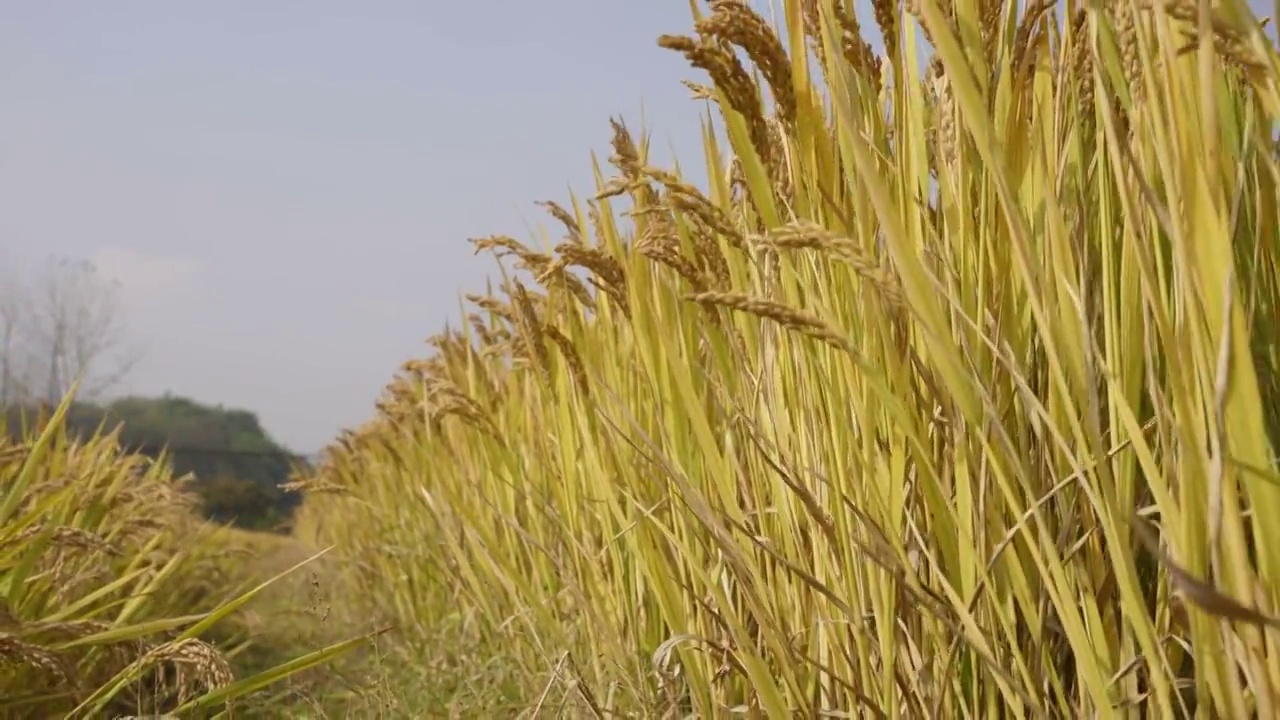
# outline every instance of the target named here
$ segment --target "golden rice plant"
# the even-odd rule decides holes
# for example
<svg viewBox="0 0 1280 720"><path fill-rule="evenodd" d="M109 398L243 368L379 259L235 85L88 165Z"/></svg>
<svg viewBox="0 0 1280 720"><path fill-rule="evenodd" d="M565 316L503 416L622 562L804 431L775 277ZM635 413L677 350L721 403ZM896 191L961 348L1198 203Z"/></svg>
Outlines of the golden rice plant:
<svg viewBox="0 0 1280 720"><path fill-rule="evenodd" d="M70 397L40 426L12 434L0 426L0 717L114 718L126 715L177 711L182 717L227 715L232 702L332 658L355 644L346 643L304 656L251 677L236 678L231 660L236 648L216 647L210 640L227 618L259 594L270 581L249 589L238 584L230 565L245 558L227 558L214 530L197 519L190 497L171 475L167 459L151 460L122 450L114 433L101 432L85 440L71 439L63 426Z"/></svg>
<svg viewBox="0 0 1280 720"><path fill-rule="evenodd" d="M1280 322L1277 123L1280 119L1280 69L1276 48L1243 2L920 0L872 3L885 54L876 55L846 1L784 0L775 25L742 0L715 0L694 8L694 32L658 39L700 73L692 89L708 110L703 129L707 188L648 162L647 140L615 122L609 176L598 162L596 195L548 207L568 236L537 250L505 237L478 243L505 259L498 291L471 298L464 324L434 338L431 357L405 365L369 423L334 443L304 508L300 531L335 545L354 608L399 626L401 661L422 686L421 713L501 701L535 713L579 717L1280 717ZM468 659L474 679L433 697L429 668L445 650L428 642L443 626L460 627L488 654ZM510 682L486 684L488 662Z"/></svg>

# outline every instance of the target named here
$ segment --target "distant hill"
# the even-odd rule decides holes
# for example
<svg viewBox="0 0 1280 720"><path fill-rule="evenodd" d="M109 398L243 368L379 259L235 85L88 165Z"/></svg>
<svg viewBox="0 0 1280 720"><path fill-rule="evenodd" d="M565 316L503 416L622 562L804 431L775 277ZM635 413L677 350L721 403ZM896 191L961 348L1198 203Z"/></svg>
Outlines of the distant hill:
<svg viewBox="0 0 1280 720"><path fill-rule="evenodd" d="M315 464L315 460L291 452L269 436L252 411L205 405L187 398L168 395L158 398L126 397L101 405L77 402L69 410L66 425L71 434L84 438L101 429L111 431L120 428L120 443L128 449L154 457L167 450L176 475L194 475L194 491L200 496L204 512L210 519L251 529L274 529L288 520L302 496L279 489L299 463ZM11 407L4 413L10 435L20 435L24 426L40 413L30 408Z"/></svg>

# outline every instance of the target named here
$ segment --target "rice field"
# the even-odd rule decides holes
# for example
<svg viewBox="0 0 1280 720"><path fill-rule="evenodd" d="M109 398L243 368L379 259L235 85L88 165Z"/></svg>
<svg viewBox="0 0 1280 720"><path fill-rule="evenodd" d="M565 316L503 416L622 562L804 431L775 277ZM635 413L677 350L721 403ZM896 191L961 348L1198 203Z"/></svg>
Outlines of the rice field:
<svg viewBox="0 0 1280 720"><path fill-rule="evenodd" d="M238 657L249 645L243 613L279 579L310 563L312 556L299 557L270 577L245 571L258 549L198 519L183 479L172 477L166 456L154 460L124 451L116 433L104 429L88 439L77 439L68 433L64 422L73 394L55 412L19 429L17 441L0 425L0 718L114 718L171 711L184 718L231 715L237 702L323 664L367 641L363 636L317 650L313 647L237 678Z"/></svg>
<svg viewBox="0 0 1280 720"><path fill-rule="evenodd" d="M492 292L467 296L462 322L432 338L430 356L405 363L379 401L375 418L336 441L306 489L295 538L306 547L325 548L323 588L347 643L303 658L318 665L346 652L364 681L318 689L313 713L353 717L1280 718L1280 522L1280 307L1280 52L1244 2L875 1L867 28L842 0L781 0L774 15L739 0L692 3L691 30L658 38L656 50L687 59L694 102L705 104L702 158L706 184L650 162L647 132L613 119L610 155L593 159L596 187L545 206L561 239L475 238L496 262Z"/></svg>
<svg viewBox="0 0 1280 720"><path fill-rule="evenodd" d="M469 296L465 322L433 338L434 354L407 364L387 389L376 418L335 445L304 507L300 527L335 548L361 612L395 625L409 674L433 659L430 638L448 625L502 654L468 658L479 680L449 690L450 708L534 717L1273 717L1280 714L1280 557L1278 423L1277 51L1244 3L874 2L875 28L863 27L840 0L781 2L776 23L740 0L693 6L693 31L656 40L690 62L693 95L707 106L703 135L706 188L648 161L647 135L618 121L592 193L545 205L564 237L532 246L504 236L473 241L497 259L501 282L491 294ZM489 660L501 667L502 683L478 671ZM878 31L886 51L878 56L866 39Z"/></svg>

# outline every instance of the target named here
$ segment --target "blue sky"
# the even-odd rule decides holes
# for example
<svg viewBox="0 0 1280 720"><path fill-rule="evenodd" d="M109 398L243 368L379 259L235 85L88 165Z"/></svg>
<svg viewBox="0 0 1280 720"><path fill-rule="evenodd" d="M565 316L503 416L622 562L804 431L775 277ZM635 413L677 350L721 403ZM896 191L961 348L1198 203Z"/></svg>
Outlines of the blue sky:
<svg viewBox="0 0 1280 720"><path fill-rule="evenodd" d="M465 238L500 233L527 240L537 224L558 231L533 202L591 190L590 151L608 154L609 116L622 116L638 130L642 107L664 161L668 142L690 163L697 161L699 103L690 101L680 79L698 77L678 55L655 47L658 34L687 32L691 25L687 3L568 0L534 3L331 2L316 1L185 3L119 0L112 3L2 0L0 12L0 247L21 260L54 254L93 260L123 283L130 334L146 351L125 389L141 393L171 392L256 411L274 436L300 452L316 451L339 430L369 418L375 398L402 361L426 353L424 340L458 312L458 293L482 289L493 261L475 256Z"/></svg>
<svg viewBox="0 0 1280 720"><path fill-rule="evenodd" d="M620 116L638 130L643 106L661 165L671 145L690 171L700 168L699 117L704 105L691 101L680 79L705 79L679 56L655 46L658 34L689 32L691 20L685 0L546 0L537 3L292 0L211 2L0 0L0 252L0 259L30 260L50 254L93 261L122 283L130 337L146 351L124 390L146 394L173 393L255 411L276 437L298 452L317 451L337 432L367 419L382 388L402 361L425 354L424 340L457 314L459 292L482 290L493 261L473 255L465 238L505 233L527 241L537 225L560 232L533 202L591 191L590 150L608 154L609 117ZM878 40L865 3L857 4L865 28ZM1271 4L1250 0L1256 12L1267 13Z"/></svg>

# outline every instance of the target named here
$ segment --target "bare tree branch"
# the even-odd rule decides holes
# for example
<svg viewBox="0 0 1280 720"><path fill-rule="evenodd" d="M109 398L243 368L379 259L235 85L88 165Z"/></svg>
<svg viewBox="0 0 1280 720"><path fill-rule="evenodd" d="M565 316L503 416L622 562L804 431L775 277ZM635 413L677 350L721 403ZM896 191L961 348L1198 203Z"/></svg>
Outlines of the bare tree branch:
<svg viewBox="0 0 1280 720"><path fill-rule="evenodd" d="M22 384L19 369L21 362L19 357L23 310L22 303L22 290L19 284L19 278L9 254L0 250L0 407L6 406L27 394L27 389Z"/></svg>
<svg viewBox="0 0 1280 720"><path fill-rule="evenodd" d="M140 352L129 344L117 282L102 276L90 262L51 258L33 280L23 284L13 271L0 273L0 404L41 401L57 404L79 378L79 397L95 401L122 381L140 359Z"/></svg>

